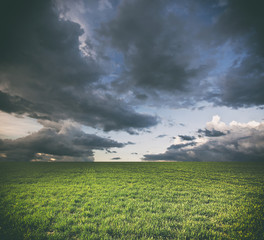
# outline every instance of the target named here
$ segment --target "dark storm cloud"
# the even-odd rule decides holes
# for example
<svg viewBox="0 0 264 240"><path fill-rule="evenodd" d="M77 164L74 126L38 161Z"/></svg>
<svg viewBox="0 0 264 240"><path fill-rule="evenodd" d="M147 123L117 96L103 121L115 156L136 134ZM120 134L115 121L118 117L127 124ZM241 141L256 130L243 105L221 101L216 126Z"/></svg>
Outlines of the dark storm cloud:
<svg viewBox="0 0 264 240"><path fill-rule="evenodd" d="M81 161L93 160L93 149L99 149L99 150L116 147L120 148L125 146L127 144L120 143L110 139L104 138L91 134L87 134L81 131L79 126L70 122L65 122L63 123L54 123L53 127L44 127L39 131L22 138L14 140L9 140L5 139L0 141L0 153L6 157L1 157L1 160L18 161L30 161L35 159L46 160L42 158L49 156L48 161L51 157L57 160L66 160L74 156L74 160Z"/></svg>
<svg viewBox="0 0 264 240"><path fill-rule="evenodd" d="M198 102L204 100L219 105L234 107L245 107L264 104L264 98L262 93L264 89L263 75L264 71L264 44L263 15L262 11L264 4L262 0L250 1L244 0L224 1L152 1L150 5L147 1L129 0L120 4L116 15L111 21L104 23L98 31L100 35L106 38L105 44L109 43L124 55L124 66L123 71L113 84L113 88L117 89L121 92L134 91L136 100L155 101L155 104L172 104L187 107L193 106ZM230 45L231 51L238 56L227 70L220 70L224 64L220 56L226 45ZM211 82L210 77L217 78L217 81ZM214 73L220 71L216 77ZM141 88L140 95L137 90Z"/></svg>
<svg viewBox="0 0 264 240"><path fill-rule="evenodd" d="M79 47L79 37L84 33L79 24L59 19L53 1L28 1L4 1L1 5L0 23L1 27L0 50L0 86L1 110L9 113L26 114L32 117L56 121L68 119L73 119L82 124L101 128L107 131L123 129L132 132L133 128L140 129L157 124L157 119L151 116L137 113L123 101L111 95L97 89L96 84L105 73L101 60L91 56L82 56ZM89 47L94 48L91 43Z"/></svg>
<svg viewBox="0 0 264 240"><path fill-rule="evenodd" d="M178 135L182 140L189 141L195 140L195 137L193 136L182 135Z"/></svg>
<svg viewBox="0 0 264 240"><path fill-rule="evenodd" d="M228 1L219 17L216 22L216 30L223 36L217 36L219 41L225 41L226 38L232 39L238 37L245 37L245 39L240 39L250 45L248 46L252 50L254 50L262 56L264 56L264 48L263 44L264 40L263 17L263 13L262 11L264 4L262 0L256 0L250 2L246 0L232 0Z"/></svg>
<svg viewBox="0 0 264 240"><path fill-rule="evenodd" d="M220 94L217 98L216 104L238 107L260 105L264 105L264 96L263 98L264 84L263 78L264 70L264 30L263 26L264 20L263 14L264 2L261 0L252 1L242 0L231 0L233 1L228 1L213 27L214 29L207 35L211 42L212 43L220 45L224 42L228 42L232 44L234 49L237 54L241 54L241 59L239 59L231 66L226 75L221 78L219 86L220 90Z"/></svg>
<svg viewBox="0 0 264 240"><path fill-rule="evenodd" d="M136 129L142 129L158 124L158 119L152 116L135 112L132 105L146 103L181 106L192 107L202 99L217 104L237 107L264 104L263 89L263 24L262 1L228 1L224 4L219 4L219 1L152 1L150 5L147 1L129 0L111 5L117 10L110 14L111 6L106 13L110 20L103 16L104 23L89 27L96 30L96 34L91 33L93 39L86 39L87 47L94 55L84 54L79 50L80 38L84 32L80 25L72 21L58 18L58 12L53 1L39 1L27 0L22 2L18 1L2 1L0 12L1 37L0 42L0 110L10 113L26 114L34 118L56 121L70 119L89 126L101 128L106 131L123 129L132 134L137 134ZM228 41L235 52L242 55L225 73L221 73L218 80L213 83L205 80L209 73L217 68L217 60L214 54ZM120 66L111 85L102 82L102 78L110 74L106 62ZM128 106L128 95L122 96L115 93L126 93L130 91L134 101ZM114 60L112 56L106 54L107 50L122 55L119 60ZM67 0L66 5L74 6L78 4ZM90 2L96 12L97 1ZM63 7L64 15L68 7Z"/></svg>
<svg viewBox="0 0 264 240"><path fill-rule="evenodd" d="M264 123L251 122L244 124L233 122L228 126L224 125L220 122L214 124L220 127L228 129L228 134L223 134L216 138L214 134L206 138L202 137L186 144L181 143L168 147L165 153L144 155L144 160L161 160L184 161L263 161L264 157Z"/></svg>
<svg viewBox="0 0 264 240"><path fill-rule="evenodd" d="M171 91L179 90L185 92L190 80L194 78L199 78L205 75L207 67L206 65L192 62L192 57L196 54L195 47L191 39L191 29L186 30L186 19L167 11L170 6L176 7L171 1L152 1L151 4L145 1L134 0L136 1L124 1L120 4L116 17L110 22L103 24L99 32L103 36L109 41L110 40L112 46L120 51L124 54L126 67L120 78L114 85L122 90L135 85L138 87ZM142 94L146 100L147 94ZM193 86L197 82L192 82Z"/></svg>
<svg viewBox="0 0 264 240"><path fill-rule="evenodd" d="M33 108L33 104L17 96L11 96L8 94L1 91L0 92L0 109L8 113L20 113L22 114L28 111L30 111L31 108Z"/></svg>
<svg viewBox="0 0 264 240"><path fill-rule="evenodd" d="M223 79L222 88L221 104L225 105L229 105L234 107L238 107L259 105L259 106L264 104L264 69L264 56L260 57L260 56L253 55L246 58L240 63L239 67L235 67L231 69Z"/></svg>

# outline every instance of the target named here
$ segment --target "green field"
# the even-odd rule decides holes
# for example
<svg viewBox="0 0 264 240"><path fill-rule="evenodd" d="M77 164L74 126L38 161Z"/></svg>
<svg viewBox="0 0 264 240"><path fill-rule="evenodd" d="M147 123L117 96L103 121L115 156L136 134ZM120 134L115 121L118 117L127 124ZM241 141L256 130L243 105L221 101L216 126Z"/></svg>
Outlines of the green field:
<svg viewBox="0 0 264 240"><path fill-rule="evenodd" d="M183 163L150 163L0 163L0 240L27 239L172 239L264 239L264 163L197 163L193 162Z"/></svg>

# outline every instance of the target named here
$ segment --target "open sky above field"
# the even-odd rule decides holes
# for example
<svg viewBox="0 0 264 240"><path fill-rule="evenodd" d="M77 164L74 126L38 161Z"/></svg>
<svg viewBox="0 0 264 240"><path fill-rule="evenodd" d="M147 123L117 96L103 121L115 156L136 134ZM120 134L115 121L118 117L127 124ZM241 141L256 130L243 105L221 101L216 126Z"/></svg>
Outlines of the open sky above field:
<svg viewBox="0 0 264 240"><path fill-rule="evenodd" d="M264 5L262 0L249 1L245 0L154 0L150 1L134 0L37 0L2 0L0 11L0 161L166 161L251 161L264 159L264 21L263 13Z"/></svg>

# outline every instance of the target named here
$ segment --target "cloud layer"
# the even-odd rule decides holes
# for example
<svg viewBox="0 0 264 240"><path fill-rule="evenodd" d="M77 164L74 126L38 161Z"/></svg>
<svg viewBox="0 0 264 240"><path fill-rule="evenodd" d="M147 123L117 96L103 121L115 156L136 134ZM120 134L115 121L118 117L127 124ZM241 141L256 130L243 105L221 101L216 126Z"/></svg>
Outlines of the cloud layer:
<svg viewBox="0 0 264 240"><path fill-rule="evenodd" d="M263 18L261 10L264 6L262 0L251 2L245 0L239 1L168 1L154 1L150 4L139 0L124 1L118 6L117 13L113 19L103 24L99 31L100 36L105 38L104 45L108 44L121 53L125 61L116 63L124 65L121 72L112 85L120 94L131 90L134 94L134 98L141 102L157 100L154 104L170 104L187 107L195 105L197 101L205 101L220 105L233 107L258 106L264 104L263 91L264 86L263 81L264 64L263 45Z"/></svg>
<svg viewBox="0 0 264 240"><path fill-rule="evenodd" d="M202 129L203 135L191 141L182 138L181 136L176 138L176 143L167 148L166 153L156 154L149 154L144 156L144 160L159 160L182 161L263 161L264 157L264 122L259 123L254 121L246 123L240 123L233 121L228 125L220 121L219 116L214 116L211 122L207 122L205 130ZM201 134L201 131L197 132Z"/></svg>
<svg viewBox="0 0 264 240"><path fill-rule="evenodd" d="M57 123L48 121L41 121L44 127L37 132L31 134L25 137L13 140L0 140L0 160L5 161L56 161L93 161L93 150L101 150L111 148L120 148L126 145L107 138L103 138L92 134L87 134L82 131L80 126L70 121L66 121Z"/></svg>
<svg viewBox="0 0 264 240"><path fill-rule="evenodd" d="M18 2L3 1L1 9L1 22L2 36L0 40L0 86L1 110L10 113L25 113L34 118L44 118L54 121L73 119L80 123L94 127L99 127L107 131L120 129L130 131L156 125L158 121L155 117L135 112L134 107L143 104L167 105L191 107L202 101L233 107L260 106L264 105L263 90L264 58L262 16L263 1L191 1L154 1L150 4L139 0L129 0L118 2L100 2L92 1L88 3L79 1L74 4L70 1L28 1ZM93 24L90 15L97 20Z"/></svg>
<svg viewBox="0 0 264 240"><path fill-rule="evenodd" d="M98 127L107 131L112 130L124 130L139 129L156 125L158 121L155 117L135 112L132 107L116 97L103 91L99 91L95 85L105 73L100 59L95 59L91 56L83 56L80 50L80 38L84 32L80 25L68 20L59 19L59 13L55 8L52 1L33 1L27 0L22 3L18 1L14 2L4 1L1 8L1 16L2 36L0 42L0 49L1 53L0 60L0 97L1 101L0 110L10 113L26 114L30 117L55 121L71 119L88 126Z"/></svg>

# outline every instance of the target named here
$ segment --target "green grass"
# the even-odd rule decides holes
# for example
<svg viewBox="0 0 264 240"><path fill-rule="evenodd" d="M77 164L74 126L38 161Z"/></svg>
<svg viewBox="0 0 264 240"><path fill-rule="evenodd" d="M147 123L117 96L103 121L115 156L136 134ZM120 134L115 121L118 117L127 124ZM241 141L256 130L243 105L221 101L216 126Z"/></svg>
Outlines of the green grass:
<svg viewBox="0 0 264 240"><path fill-rule="evenodd" d="M0 163L0 240L39 239L183 239L264 239L264 163L198 163L191 162L187 163Z"/></svg>

